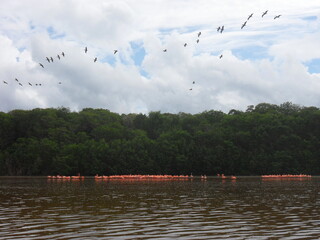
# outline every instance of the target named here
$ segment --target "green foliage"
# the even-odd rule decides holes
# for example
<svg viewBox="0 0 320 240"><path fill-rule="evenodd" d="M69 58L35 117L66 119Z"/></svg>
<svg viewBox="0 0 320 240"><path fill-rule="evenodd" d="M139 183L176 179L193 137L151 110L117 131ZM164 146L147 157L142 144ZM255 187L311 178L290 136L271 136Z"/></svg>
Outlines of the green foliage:
<svg viewBox="0 0 320 240"><path fill-rule="evenodd" d="M108 110L87 108L79 112L71 112L66 108L51 109L16 110L6 113L0 112L0 175L51 175L55 174L74 175L79 173L83 175L140 174L175 174L214 175L218 173L244 175L297 173L319 174L320 168L320 110L315 107L303 107L287 102L280 105L261 103L255 106L250 105L245 112L232 109L228 114L212 110L193 115L185 113L174 114L157 112L151 112L147 115L141 114L120 114L113 113Z"/></svg>

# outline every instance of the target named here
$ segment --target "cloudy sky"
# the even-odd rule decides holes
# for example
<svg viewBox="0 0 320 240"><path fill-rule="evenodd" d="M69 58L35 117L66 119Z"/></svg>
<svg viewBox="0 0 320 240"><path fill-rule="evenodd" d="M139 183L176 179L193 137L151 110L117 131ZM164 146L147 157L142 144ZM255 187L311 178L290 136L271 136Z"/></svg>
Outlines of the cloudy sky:
<svg viewBox="0 0 320 240"><path fill-rule="evenodd" d="M119 113L147 113L151 111L197 113L212 109L227 112L232 109L245 110L248 105L255 105L264 102L275 104L280 104L288 101L299 105L320 107L320 0L248 0L244 1L228 0L47 0L0 0L0 110L5 112L15 109L22 109L66 107L73 111L78 111L84 108L102 108ZM217 27L225 26L223 32L217 32ZM53 61L48 62L45 57L52 57ZM246 20L246 25L240 29ZM261 15L268 10L264 17ZM253 16L247 20L252 12ZM84 51L87 46L88 52Z"/></svg>

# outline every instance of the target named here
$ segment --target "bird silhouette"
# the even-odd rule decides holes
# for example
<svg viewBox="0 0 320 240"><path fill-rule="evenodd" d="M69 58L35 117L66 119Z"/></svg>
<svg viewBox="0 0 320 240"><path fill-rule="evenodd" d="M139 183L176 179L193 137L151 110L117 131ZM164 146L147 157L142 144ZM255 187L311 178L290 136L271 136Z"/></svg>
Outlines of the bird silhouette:
<svg viewBox="0 0 320 240"><path fill-rule="evenodd" d="M9 84L5 81L3 81L4 84Z"/></svg>
<svg viewBox="0 0 320 240"><path fill-rule="evenodd" d="M60 56L58 54L57 56L60 61Z"/></svg>
<svg viewBox="0 0 320 240"><path fill-rule="evenodd" d="M221 59L223 57L222 53L219 57Z"/></svg>
<svg viewBox="0 0 320 240"><path fill-rule="evenodd" d="M19 83L20 86L23 86L22 83Z"/></svg>
<svg viewBox="0 0 320 240"><path fill-rule="evenodd" d="M185 43L184 46L185 48L187 45L187 43Z"/></svg>
<svg viewBox="0 0 320 240"><path fill-rule="evenodd" d="M64 57L65 57L65 53L63 52L60 54Z"/></svg>
<svg viewBox="0 0 320 240"><path fill-rule="evenodd" d="M199 43L199 39L198 38L196 42Z"/></svg>
<svg viewBox="0 0 320 240"><path fill-rule="evenodd" d="M47 56L46 58L49 63L50 63L50 60Z"/></svg>
<svg viewBox="0 0 320 240"><path fill-rule="evenodd" d="M222 26L220 30L220 32L221 34L224 30L224 26Z"/></svg>
<svg viewBox="0 0 320 240"><path fill-rule="evenodd" d="M167 52L167 49L164 49L163 52Z"/></svg>
<svg viewBox="0 0 320 240"><path fill-rule="evenodd" d="M263 17L267 14L268 10L267 10L262 14L262 18Z"/></svg>
<svg viewBox="0 0 320 240"><path fill-rule="evenodd" d="M94 60L95 63L97 61L97 57L95 57Z"/></svg>
<svg viewBox="0 0 320 240"><path fill-rule="evenodd" d="M31 86L33 85L29 82L27 83Z"/></svg>
<svg viewBox="0 0 320 240"><path fill-rule="evenodd" d="M50 56L51 62L53 62L53 58L51 57Z"/></svg>
<svg viewBox="0 0 320 240"><path fill-rule="evenodd" d="M248 16L247 20L249 20L253 15L253 13L252 13Z"/></svg>
<svg viewBox="0 0 320 240"><path fill-rule="evenodd" d="M195 81L193 81L192 84L195 84Z"/></svg>
<svg viewBox="0 0 320 240"><path fill-rule="evenodd" d="M58 83L61 84L61 82Z"/></svg>
<svg viewBox="0 0 320 240"><path fill-rule="evenodd" d="M19 82L20 81L16 78L15 77L15 81Z"/></svg>
<svg viewBox="0 0 320 240"><path fill-rule="evenodd" d="M88 50L86 46L84 52L85 50L85 52L86 54Z"/></svg>
<svg viewBox="0 0 320 240"><path fill-rule="evenodd" d="M275 19L280 18L281 15L278 15L273 18Z"/></svg>
<svg viewBox="0 0 320 240"><path fill-rule="evenodd" d="M191 91L192 89L193 88L188 89Z"/></svg>
<svg viewBox="0 0 320 240"><path fill-rule="evenodd" d="M43 64L39 63L39 65L43 68L44 68Z"/></svg>
<svg viewBox="0 0 320 240"><path fill-rule="evenodd" d="M116 54L118 51L119 50L114 50L114 54Z"/></svg>
<svg viewBox="0 0 320 240"><path fill-rule="evenodd" d="M217 32L220 32L221 27L220 26L217 28Z"/></svg>
<svg viewBox="0 0 320 240"><path fill-rule="evenodd" d="M200 37L201 33L200 31L198 34L198 39Z"/></svg>
<svg viewBox="0 0 320 240"><path fill-rule="evenodd" d="M241 27L242 30L246 25L247 21L245 21Z"/></svg>

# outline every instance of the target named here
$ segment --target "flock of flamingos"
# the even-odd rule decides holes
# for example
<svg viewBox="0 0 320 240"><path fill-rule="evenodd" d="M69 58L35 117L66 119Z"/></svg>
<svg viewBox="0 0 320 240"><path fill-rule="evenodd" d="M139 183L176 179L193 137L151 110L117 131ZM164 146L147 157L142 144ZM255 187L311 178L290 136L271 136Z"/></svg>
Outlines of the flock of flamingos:
<svg viewBox="0 0 320 240"><path fill-rule="evenodd" d="M190 175L113 175L107 176L103 175L101 176L97 174L94 177L95 180L111 180L134 181L145 180L149 181L150 180L157 180L161 181L168 180L187 180L192 179L194 178L192 174ZM277 180L284 179L306 179L311 178L311 175L301 174L286 174L282 175L261 175L262 180L269 179L273 179ZM54 176L47 176L48 179L69 180L82 180L86 178L84 177L79 174L76 176L62 176L58 175ZM226 179L236 180L238 178L235 176L226 176L223 174L217 174L217 178L225 180ZM202 180L206 180L207 176L205 175L201 175L200 178Z"/></svg>

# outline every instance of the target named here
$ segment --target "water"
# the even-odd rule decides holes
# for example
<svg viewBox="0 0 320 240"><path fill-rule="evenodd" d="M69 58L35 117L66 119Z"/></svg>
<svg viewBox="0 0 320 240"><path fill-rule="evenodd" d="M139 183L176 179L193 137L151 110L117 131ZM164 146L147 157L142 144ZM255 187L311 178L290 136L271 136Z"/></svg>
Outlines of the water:
<svg viewBox="0 0 320 240"><path fill-rule="evenodd" d="M48 180L44 178L1 178L0 179L0 239L320 239L320 201L319 194L320 178L316 177L304 180L274 180L264 181L258 177L242 177L234 181L215 178L209 178L205 181L196 178L192 180L160 181L118 181L96 180L87 178L83 181L77 180Z"/></svg>

